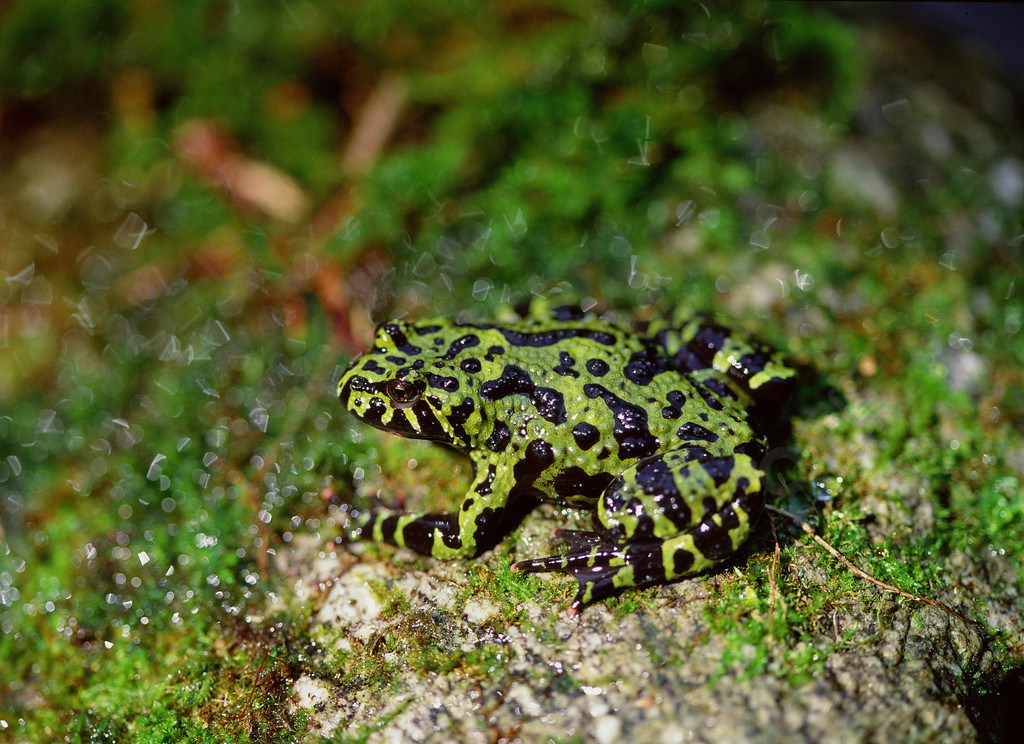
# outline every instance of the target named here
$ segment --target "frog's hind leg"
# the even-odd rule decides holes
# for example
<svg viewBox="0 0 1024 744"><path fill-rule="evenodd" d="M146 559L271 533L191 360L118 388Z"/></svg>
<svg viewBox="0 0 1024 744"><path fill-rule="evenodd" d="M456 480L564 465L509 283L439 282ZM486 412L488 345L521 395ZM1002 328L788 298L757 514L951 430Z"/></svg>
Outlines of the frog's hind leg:
<svg viewBox="0 0 1024 744"><path fill-rule="evenodd" d="M584 606L606 598L625 588L655 585L712 568L734 552L734 540L741 543L746 534L729 533L728 523L739 525L733 511L721 514L723 525L714 519L707 520L671 540L634 543L621 543L602 538L597 532L573 534L558 530L555 536L569 540L570 550L562 555L516 562L512 569L527 572L561 572L572 576L578 581L578 590L569 608L577 612Z"/></svg>
<svg viewBox="0 0 1024 744"><path fill-rule="evenodd" d="M648 332L672 359L678 369L693 374L706 385L709 381L714 389L714 375L703 374L713 372L725 375L758 405L766 408L783 406L793 394L797 381L797 371L782 354L767 344L714 321L709 315L701 313L685 316L680 313L651 323ZM715 389L717 393L728 395L727 391Z"/></svg>
<svg viewBox="0 0 1024 744"><path fill-rule="evenodd" d="M667 580L661 560L661 552L659 544L625 545L603 540L597 533L577 533L576 537L567 531L556 531L556 537L568 538L572 548L564 555L521 561L514 564L512 569L525 572L561 572L572 576L578 581L579 589L569 608L575 612L588 604L605 598L627 587L661 583Z"/></svg>
<svg viewBox="0 0 1024 744"><path fill-rule="evenodd" d="M561 572L575 577L580 587L570 607L575 610L627 588L658 584L708 569L729 557L748 537L750 525L762 508L763 477L745 454L685 463L670 482L654 476L675 464L660 457L649 458L618 478L607 488L595 519L595 531L560 531L555 534L569 542L569 550L562 555L517 562L512 568L527 572ZM658 482L657 494L649 486Z"/></svg>

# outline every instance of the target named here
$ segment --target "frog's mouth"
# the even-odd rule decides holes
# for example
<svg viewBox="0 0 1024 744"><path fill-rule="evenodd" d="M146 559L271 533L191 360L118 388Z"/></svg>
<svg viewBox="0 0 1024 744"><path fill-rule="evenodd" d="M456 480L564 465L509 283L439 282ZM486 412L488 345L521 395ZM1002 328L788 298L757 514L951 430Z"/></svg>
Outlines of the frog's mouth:
<svg viewBox="0 0 1024 744"><path fill-rule="evenodd" d="M397 406L390 403L386 390L387 382L373 382L362 376L355 375L344 381L339 391L339 401L360 420L376 428L408 438L428 440L451 444L453 440L450 434L446 432L436 414L424 397L410 404Z"/></svg>

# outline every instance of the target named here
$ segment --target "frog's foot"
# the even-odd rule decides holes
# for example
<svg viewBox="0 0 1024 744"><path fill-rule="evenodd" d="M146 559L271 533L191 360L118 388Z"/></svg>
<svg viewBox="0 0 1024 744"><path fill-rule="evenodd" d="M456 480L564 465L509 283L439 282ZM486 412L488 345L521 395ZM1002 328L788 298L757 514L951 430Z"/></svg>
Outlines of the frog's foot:
<svg viewBox="0 0 1024 744"><path fill-rule="evenodd" d="M570 549L563 555L520 561L511 566L515 570L529 572L558 572L570 575L578 581L579 589L570 606L571 611L578 612L583 606L606 598L625 588L662 583L676 575L674 564L666 571L665 556L672 557L664 542L656 540L639 543L623 543L610 540L596 532L556 530L555 536L568 541Z"/></svg>
<svg viewBox="0 0 1024 744"><path fill-rule="evenodd" d="M512 565L513 570L528 572L558 572L570 575L577 580L579 588L569 608L575 613L584 606L606 598L625 588L659 584L709 569L729 557L746 537L747 530L743 529L731 534L718 523L719 514L714 514L675 537L663 540L656 538L642 540L620 541L599 532L556 530L554 535L569 542L569 550L563 555L520 561Z"/></svg>

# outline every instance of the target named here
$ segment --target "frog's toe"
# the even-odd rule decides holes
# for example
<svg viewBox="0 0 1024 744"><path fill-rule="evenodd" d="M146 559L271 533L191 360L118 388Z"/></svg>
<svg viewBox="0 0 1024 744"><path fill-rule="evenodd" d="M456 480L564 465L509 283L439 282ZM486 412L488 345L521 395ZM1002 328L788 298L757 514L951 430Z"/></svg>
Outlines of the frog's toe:
<svg viewBox="0 0 1024 744"><path fill-rule="evenodd" d="M559 535L570 543L571 549L563 555L520 561L513 565L514 570L529 572L558 572L570 575L578 581L579 589L569 608L576 611L584 606L606 598L625 588L661 583L666 579L661 542L624 544L608 541L593 532L563 531Z"/></svg>
<svg viewBox="0 0 1024 744"><path fill-rule="evenodd" d="M573 553L591 549L597 546L602 545L610 547L616 546L598 533L593 531L560 529L562 528L555 528L552 532L552 538L567 542L569 546L569 552Z"/></svg>
<svg viewBox="0 0 1024 744"><path fill-rule="evenodd" d="M564 554L515 562L512 566L513 570L528 572L553 572L572 573L576 571L587 571L602 566L612 566L616 564L622 564L622 560L624 551L621 547L613 545L588 547L586 549L572 550Z"/></svg>

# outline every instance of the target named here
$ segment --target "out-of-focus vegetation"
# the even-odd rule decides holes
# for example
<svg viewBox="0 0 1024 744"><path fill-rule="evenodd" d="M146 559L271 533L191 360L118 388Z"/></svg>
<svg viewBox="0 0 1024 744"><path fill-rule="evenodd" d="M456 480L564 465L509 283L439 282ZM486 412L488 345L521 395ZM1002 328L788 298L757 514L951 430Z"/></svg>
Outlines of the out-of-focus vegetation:
<svg viewBox="0 0 1024 744"><path fill-rule="evenodd" d="M870 61L850 27L800 4L279 2L21 0L0 9L0 589L0 739L81 741L294 740L304 720L288 711L289 685L300 672L383 687L379 666L345 666L320 646L304 611L276 601L287 584L275 571L275 554L303 535L327 541L336 534L320 495L328 487L348 495L367 462L408 461L404 442L370 439L344 425L329 392L338 366L365 346L371 325L393 312L486 313L500 303L551 290L625 307L680 303L762 320L757 329L821 375L801 396L796 431L802 482L841 482L834 536L849 552L869 554L867 521L855 520L865 498L924 500L936 518L927 531L897 524L874 568L924 594L944 586L939 557L962 551L1001 551L1020 571L1024 339L1017 273L1021 246L1021 144L1012 101L973 107L926 89L919 99L865 100L866 80L881 79L876 92L913 73ZM804 635L830 599L800 595L783 618L767 614L767 581L754 569L749 592L723 602L714 626L741 645ZM892 468L926 474L928 494L888 492ZM789 652L786 673L804 680L821 657ZM995 633L1010 666L1024 654L1019 640ZM841 389L851 407L825 404L826 383ZM495 585L470 576L481 593Z"/></svg>

